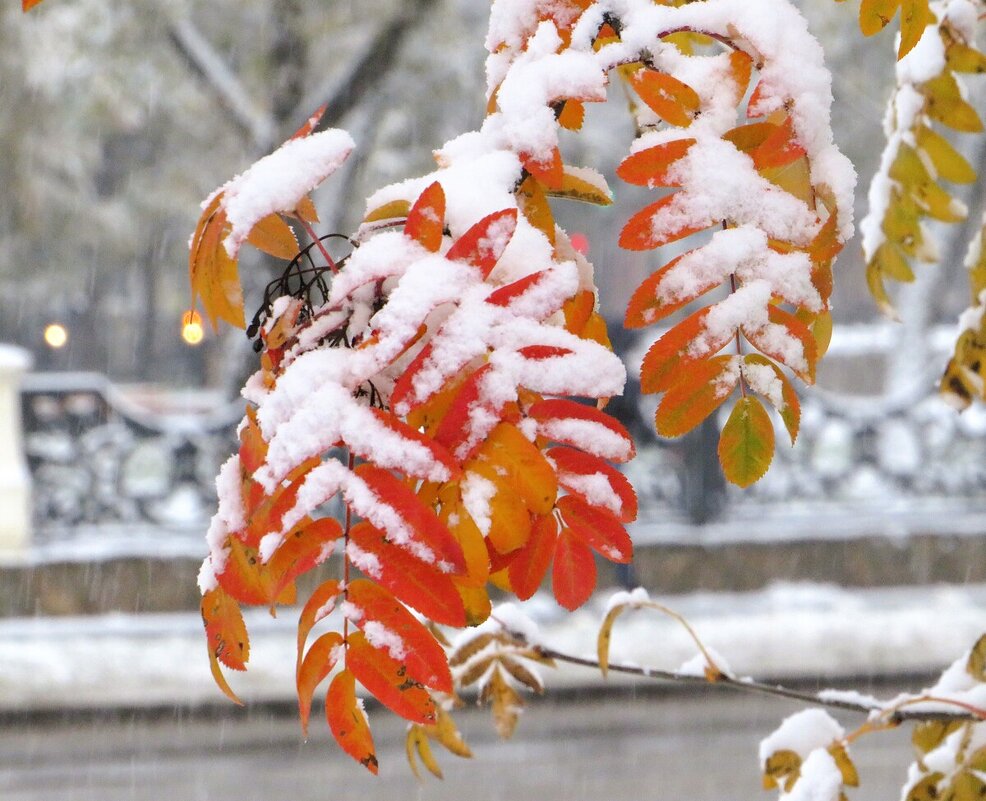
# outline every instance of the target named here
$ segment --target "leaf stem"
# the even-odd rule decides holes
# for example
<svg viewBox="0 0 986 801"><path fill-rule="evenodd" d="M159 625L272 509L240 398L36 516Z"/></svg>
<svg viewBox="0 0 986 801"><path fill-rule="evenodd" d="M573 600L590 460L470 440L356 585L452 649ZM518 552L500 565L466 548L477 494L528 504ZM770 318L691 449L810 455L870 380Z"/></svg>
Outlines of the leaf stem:
<svg viewBox="0 0 986 801"><path fill-rule="evenodd" d="M307 220L299 217L298 219L308 235L319 250L333 274L338 274L338 267L336 263L329 253L321 239Z"/></svg>
<svg viewBox="0 0 986 801"><path fill-rule="evenodd" d="M350 571L351 565L348 551L348 547L352 522L352 513L350 505L347 503L345 509L344 547L343 552L343 593L344 597L348 598L348 590L350 579ZM343 614L343 641L348 643L349 621L347 616ZM348 468L351 473L355 465L355 457L350 450L348 457Z"/></svg>

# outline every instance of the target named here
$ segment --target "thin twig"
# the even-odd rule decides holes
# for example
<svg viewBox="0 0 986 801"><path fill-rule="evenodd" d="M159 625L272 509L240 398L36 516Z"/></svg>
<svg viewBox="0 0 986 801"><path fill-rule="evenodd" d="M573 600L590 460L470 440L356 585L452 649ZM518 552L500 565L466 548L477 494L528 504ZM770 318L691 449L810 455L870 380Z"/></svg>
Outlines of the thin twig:
<svg viewBox="0 0 986 801"><path fill-rule="evenodd" d="M800 701L811 705L869 715L889 712L890 722L897 723L908 721L918 722L933 721L980 721L984 720L983 710L960 712L953 712L904 709L898 704L888 709L880 705L841 699L820 697L816 694L795 690L781 685L767 684L749 679L740 679L722 674L713 682L703 676L684 674L659 669L609 663L609 671L651 679L685 684L723 687ZM558 661L590 668L599 669L599 661L567 654L543 645L533 647L540 656ZM916 697L914 704L929 699ZM948 699L936 699L944 702Z"/></svg>

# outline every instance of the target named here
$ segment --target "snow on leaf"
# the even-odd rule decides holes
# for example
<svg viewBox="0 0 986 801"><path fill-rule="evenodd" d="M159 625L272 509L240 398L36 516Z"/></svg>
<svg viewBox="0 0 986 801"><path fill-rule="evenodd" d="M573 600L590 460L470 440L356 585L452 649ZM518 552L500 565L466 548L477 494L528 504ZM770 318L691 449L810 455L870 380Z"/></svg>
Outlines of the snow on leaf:
<svg viewBox="0 0 986 801"><path fill-rule="evenodd" d="M669 173L669 168L685 155L697 140L688 138L675 140L637 151L626 157L617 168L617 175L627 183L651 188L662 187L677 187L681 185L679 176L672 177Z"/></svg>
<svg viewBox="0 0 986 801"><path fill-rule="evenodd" d="M562 398L555 398L534 403L528 411L528 416L538 422L538 431L540 435L560 443L570 445L605 459L623 463L633 457L635 450L632 438L626 428L614 418L592 407Z"/></svg>
<svg viewBox="0 0 986 801"><path fill-rule="evenodd" d="M351 529L347 553L358 568L392 592L402 601L437 623L453 626L465 625L465 612L462 601L450 577L436 568L417 559L405 550L388 542L382 533L364 521Z"/></svg>
<svg viewBox="0 0 986 801"><path fill-rule="evenodd" d="M463 261L479 269L483 277L487 277L496 264L513 235L517 222L517 208L495 212L485 217L475 224L454 242L444 256L451 261Z"/></svg>
<svg viewBox="0 0 986 801"><path fill-rule="evenodd" d="M408 213L404 229L404 234L417 241L426 249L432 252L438 251L442 241L445 211L445 195L440 183L436 182L427 187L421 194Z"/></svg>
<svg viewBox="0 0 986 801"><path fill-rule="evenodd" d="M656 427L659 434L666 437L678 437L690 431L716 411L728 398L736 387L739 379L739 366L734 356L718 356L679 369L676 380L663 396L656 412Z"/></svg>
<svg viewBox="0 0 986 801"><path fill-rule="evenodd" d="M638 506L636 493L628 479L604 460L598 457L573 448L558 446L547 450L546 455L556 467L559 485L569 492L582 498L588 503L607 509L625 523L636 519Z"/></svg>
<svg viewBox="0 0 986 801"><path fill-rule="evenodd" d="M346 588L347 603L359 611L359 618L353 621L363 630L371 644L384 645L390 655L402 662L406 668L408 676L418 682L437 691L448 693L452 692L452 681L444 650L427 628L421 623L389 592L378 585L365 579L355 579ZM389 649L382 641L390 642Z"/></svg>

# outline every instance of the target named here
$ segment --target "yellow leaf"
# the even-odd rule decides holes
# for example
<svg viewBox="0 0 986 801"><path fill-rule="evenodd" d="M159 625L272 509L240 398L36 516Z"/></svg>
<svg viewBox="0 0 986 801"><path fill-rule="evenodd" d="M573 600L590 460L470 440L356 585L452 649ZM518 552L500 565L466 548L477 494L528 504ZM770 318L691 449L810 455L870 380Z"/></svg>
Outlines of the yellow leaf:
<svg viewBox="0 0 986 801"><path fill-rule="evenodd" d="M603 177L590 170L583 170L565 165L562 182L560 188L547 190L547 194L551 196L603 206L612 205L611 193Z"/></svg>
<svg viewBox="0 0 986 801"><path fill-rule="evenodd" d="M842 784L849 787L859 787L859 779L857 771L853 762L849 756L845 746L841 743L837 742L832 745L828 748L828 752L833 758L842 775Z"/></svg>
<svg viewBox="0 0 986 801"><path fill-rule="evenodd" d="M556 241L556 234L554 217L542 184L533 175L527 177L518 188L516 193L519 206L524 216L532 226L543 233L553 248Z"/></svg>
<svg viewBox="0 0 986 801"><path fill-rule="evenodd" d="M617 618L626 608L626 604L616 604L607 613L601 626L597 638L597 656L601 672L604 678L607 676L609 664L609 653L613 626Z"/></svg>
<svg viewBox="0 0 986 801"><path fill-rule="evenodd" d="M946 46L946 60L948 68L954 72L980 74L986 71L986 55L975 49L960 42L952 41Z"/></svg>
<svg viewBox="0 0 986 801"><path fill-rule="evenodd" d="M940 178L957 183L971 183L975 181L977 176L975 171L969 163L945 138L926 126L919 126L916 130L916 139L918 147L925 152L932 163Z"/></svg>
<svg viewBox="0 0 986 801"><path fill-rule="evenodd" d="M440 779L444 778L442 772L431 750L428 738L420 725L413 725L409 727L406 739L406 753L409 764L416 778L421 778L417 768L415 757L415 750L428 771Z"/></svg>
<svg viewBox="0 0 986 801"><path fill-rule="evenodd" d="M290 261L298 254L299 246L294 233L291 228L280 215L274 213L262 219L251 230L246 240L255 247L274 257Z"/></svg>
<svg viewBox="0 0 986 801"><path fill-rule="evenodd" d="M205 311L215 329L220 318L240 328L245 328L242 292L238 276L237 261L229 257L223 243L228 228L225 212L219 208L221 193L208 206L201 217L190 247L189 262L189 274L193 297L201 297Z"/></svg>
<svg viewBox="0 0 986 801"><path fill-rule="evenodd" d="M383 220L399 218L405 218L409 213L411 206L410 201L403 199L398 199L387 203L369 212L364 218L364 222L369 223Z"/></svg>
<svg viewBox="0 0 986 801"><path fill-rule="evenodd" d="M770 417L760 401L756 397L748 396L737 401L720 435L718 453L725 477L732 483L745 488L761 478L766 472L772 460L774 451L774 433Z"/></svg>
<svg viewBox="0 0 986 801"><path fill-rule="evenodd" d="M859 17L860 29L865 36L870 36L882 30L893 18L900 4L900 0L862 0L860 7Z"/></svg>
<svg viewBox="0 0 986 801"><path fill-rule="evenodd" d="M585 107L583 103L577 100L567 100L564 105L558 119L559 124L565 129L576 131L580 130L583 124L585 113Z"/></svg>
<svg viewBox="0 0 986 801"><path fill-rule="evenodd" d="M923 34L927 26L935 22L935 18L929 8L929 0L901 0L900 4L901 10L901 37L898 52L898 60L912 50Z"/></svg>
<svg viewBox="0 0 986 801"><path fill-rule="evenodd" d="M447 711L439 707L436 722L426 728L426 733L438 742L451 753L462 758L472 758L472 753L456 726L452 717Z"/></svg>
<svg viewBox="0 0 986 801"><path fill-rule="evenodd" d="M905 801L939 801L940 793L937 784L943 777L943 773L935 772L924 777L915 785L911 788L906 797Z"/></svg>
<svg viewBox="0 0 986 801"><path fill-rule="evenodd" d="M950 72L946 71L921 85L921 92L927 97L926 110L931 118L958 131L976 133L983 131L983 125L976 111L964 98L954 76Z"/></svg>
<svg viewBox="0 0 986 801"><path fill-rule="evenodd" d="M982 682L986 682L986 633L976 643L972 649L966 665L966 669L969 674L978 681Z"/></svg>
<svg viewBox="0 0 986 801"><path fill-rule="evenodd" d="M299 201L295 211L299 218L309 223L313 224L319 222L318 214L313 202L308 195L302 197Z"/></svg>
<svg viewBox="0 0 986 801"><path fill-rule="evenodd" d="M800 775L801 758L795 751L783 749L775 752L768 757L764 764L763 789L772 789L783 785L785 792L790 792Z"/></svg>

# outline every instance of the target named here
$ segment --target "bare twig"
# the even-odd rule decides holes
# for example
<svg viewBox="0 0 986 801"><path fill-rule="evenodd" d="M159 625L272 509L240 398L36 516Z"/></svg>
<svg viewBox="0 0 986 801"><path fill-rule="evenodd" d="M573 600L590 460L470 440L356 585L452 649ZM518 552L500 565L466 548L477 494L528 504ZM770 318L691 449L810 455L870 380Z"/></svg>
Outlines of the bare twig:
<svg viewBox="0 0 986 801"><path fill-rule="evenodd" d="M677 673L658 669L609 663L609 671L651 679L686 684L728 688L800 701L811 705L854 712L867 715L886 716L889 723L936 721L969 721L976 722L984 720L984 711L960 705L966 711L950 712L935 710L906 709L899 702L889 707L846 699L828 698L813 693L803 692L779 685L762 683L750 679L721 675L713 682L703 676ZM558 661L590 668L599 669L599 664L596 660L570 655L542 645L538 645L533 648L540 656ZM913 704L933 700L928 697L915 697ZM942 703L951 703L946 699L933 699Z"/></svg>

